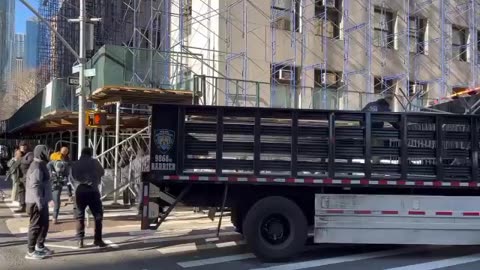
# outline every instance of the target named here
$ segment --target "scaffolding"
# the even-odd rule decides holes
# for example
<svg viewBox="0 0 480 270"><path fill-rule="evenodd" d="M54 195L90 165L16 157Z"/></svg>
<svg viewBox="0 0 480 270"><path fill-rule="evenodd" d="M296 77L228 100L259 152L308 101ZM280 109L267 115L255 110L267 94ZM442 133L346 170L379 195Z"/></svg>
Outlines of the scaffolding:
<svg viewBox="0 0 480 270"><path fill-rule="evenodd" d="M206 105L295 107L321 109L359 109L388 92L394 93L397 101L395 107L397 111L419 110L444 101L453 94L478 87L479 47L477 27L480 12L478 0L397 0L393 1L353 0L275 0L263 1L239 0L208 1L174 0L87 0L87 12L90 17L100 17L102 21L94 26L94 40L89 56L93 55L102 46L108 44L121 46L128 50L132 60L132 72L126 83L160 88L192 81L194 90L202 88L205 96L199 101ZM39 58L43 85L53 78L63 78L69 76L75 60L42 25L39 37ZM78 8L74 0L46 0L41 2L40 13L66 37L67 41L77 44L76 25L66 20L78 16ZM473 112L479 105L473 100L462 99L467 112ZM271 85L259 90L253 80ZM192 79L197 76L202 76L198 82Z"/></svg>

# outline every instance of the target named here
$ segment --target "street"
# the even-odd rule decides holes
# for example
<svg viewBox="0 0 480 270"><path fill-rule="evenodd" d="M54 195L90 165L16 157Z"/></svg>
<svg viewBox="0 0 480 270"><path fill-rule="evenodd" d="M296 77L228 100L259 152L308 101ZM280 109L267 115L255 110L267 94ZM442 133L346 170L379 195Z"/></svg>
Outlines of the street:
<svg viewBox="0 0 480 270"><path fill-rule="evenodd" d="M61 225L51 225L47 245L56 252L53 257L42 261L24 260L26 249L26 236L28 221L25 215L14 215L12 211L14 207L8 199L0 204L0 270L27 269L84 269L119 270L190 269L194 270L211 269L228 269L232 270L253 269L287 270L302 269L313 269L356 270L360 269L417 270L437 269L464 270L480 268L480 247L389 246L369 245L309 245L301 256L290 261L281 263L262 263L249 251L240 235L234 232L227 216L224 220L220 236L216 237L217 219L213 223L204 213L195 213L187 208L182 208L173 213L157 232L140 232L135 209L117 209L106 207L104 225L104 235L109 247L105 249L91 247L93 229L90 222L86 249L77 249L74 237L74 223L72 219L71 205L62 208ZM5 187L5 182L1 181L4 190L8 191Z"/></svg>

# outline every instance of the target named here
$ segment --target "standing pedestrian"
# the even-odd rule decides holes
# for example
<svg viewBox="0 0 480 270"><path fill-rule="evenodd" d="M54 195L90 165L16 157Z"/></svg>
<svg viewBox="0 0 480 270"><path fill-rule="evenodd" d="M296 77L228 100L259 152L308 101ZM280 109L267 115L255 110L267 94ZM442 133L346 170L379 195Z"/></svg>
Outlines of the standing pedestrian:
<svg viewBox="0 0 480 270"><path fill-rule="evenodd" d="M64 186L69 187L68 182L68 178L70 170L68 160L68 148L62 147L60 151L50 154L50 161L47 166L49 170L51 176L52 184L52 192L54 204L53 219L53 224L58 224L58 217L61 204L61 194ZM69 195L70 199L72 195L70 190Z"/></svg>
<svg viewBox="0 0 480 270"><path fill-rule="evenodd" d="M142 173L148 168L149 160L149 156L145 154L144 150L140 147L135 158L132 162L132 172L135 190L136 192L136 199L137 205L138 215L141 215L143 210L143 205L142 194L143 184L141 180Z"/></svg>
<svg viewBox="0 0 480 270"><path fill-rule="evenodd" d="M20 175L17 188L18 196L20 207L20 208L15 210L14 213L25 213L26 211L25 192L25 184L26 180L25 177L30 165L33 161L34 157L33 153L29 151L29 149L28 144L24 141L22 141L19 146L19 148L22 153L22 158L19 166L20 170Z"/></svg>
<svg viewBox="0 0 480 270"><path fill-rule="evenodd" d="M12 196L11 200L14 201L18 201L18 190L19 180L21 175L20 168L20 164L22 157L22 153L19 149L15 149L14 157L9 161L7 165L9 169L7 175L11 180L12 182Z"/></svg>
<svg viewBox="0 0 480 270"><path fill-rule="evenodd" d="M104 170L98 160L92 158L93 154L92 148L84 148L78 161L73 162L71 171L72 171L73 184L75 189L75 200L77 211L77 228L78 248L84 248L85 224L85 212L87 205L95 218L94 245L102 248L107 246L102 239L103 206L102 205L100 193L98 187L104 174Z"/></svg>
<svg viewBox="0 0 480 270"><path fill-rule="evenodd" d="M53 252L44 245L49 226L49 215L48 204L52 199L50 179L47 167L48 157L48 148L44 145L39 145L35 147L33 154L34 159L31 164L26 174L26 180L25 184L26 190L26 196L25 201L27 204L28 213L30 217L30 221L28 235L28 251L25 259L42 259L53 254Z"/></svg>

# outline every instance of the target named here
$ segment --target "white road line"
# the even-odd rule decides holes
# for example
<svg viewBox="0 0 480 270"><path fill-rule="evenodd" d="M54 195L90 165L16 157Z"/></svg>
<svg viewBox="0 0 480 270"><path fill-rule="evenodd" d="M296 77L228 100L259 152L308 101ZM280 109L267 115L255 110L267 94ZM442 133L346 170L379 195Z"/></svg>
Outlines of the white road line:
<svg viewBox="0 0 480 270"><path fill-rule="evenodd" d="M293 270L310 268L342 263L357 261L376 258L383 257L394 256L404 254L417 252L429 249L437 249L441 247L432 248L434 247L421 246L421 247L413 247L385 251L381 251L366 253L357 254L331 258L314 260L302 262L285 264L262 268L250 269L253 270Z"/></svg>
<svg viewBox="0 0 480 270"><path fill-rule="evenodd" d="M14 207L20 207L15 204L10 202L10 203L5 204L8 206L14 217L22 217L22 214L20 214L13 212L17 209L14 209Z"/></svg>
<svg viewBox="0 0 480 270"><path fill-rule="evenodd" d="M459 257L441 260L424 263L406 266L386 269L387 270L431 270L443 268L469 263L480 261L480 253L476 253L478 254L475 254Z"/></svg>
<svg viewBox="0 0 480 270"><path fill-rule="evenodd" d="M195 244L197 243L189 243L172 246L156 249L162 254L169 254L176 253L189 252L205 250L213 249L218 248L234 247L235 246L244 245L246 241L240 240L242 241L233 241L218 243L211 243L200 245Z"/></svg>
<svg viewBox="0 0 480 270"><path fill-rule="evenodd" d="M109 246L116 249L117 248L119 248L119 246L120 245L116 244L110 240L104 240L105 243L109 245L107 246Z"/></svg>
<svg viewBox="0 0 480 270"><path fill-rule="evenodd" d="M254 254L250 253L247 253L243 254L233 255L227 256L217 257L206 259L187 261L176 263L183 268L199 267L200 266L210 265L228 262L235 261L244 260L249 259L256 258Z"/></svg>
<svg viewBox="0 0 480 270"><path fill-rule="evenodd" d="M213 242L221 240L217 237L212 237L214 238L207 238L206 237L205 242Z"/></svg>
<svg viewBox="0 0 480 270"><path fill-rule="evenodd" d="M69 249L78 250L79 248L75 246L70 246L62 245L47 243L46 242L45 246L55 248Z"/></svg>
<svg viewBox="0 0 480 270"><path fill-rule="evenodd" d="M147 239L142 242L146 243L155 243L168 242L175 241L192 240L210 238L216 236L216 233L212 233L210 234L191 235L181 236L176 236L161 238L163 237L152 239ZM239 235L237 232L225 232L220 235L222 236Z"/></svg>

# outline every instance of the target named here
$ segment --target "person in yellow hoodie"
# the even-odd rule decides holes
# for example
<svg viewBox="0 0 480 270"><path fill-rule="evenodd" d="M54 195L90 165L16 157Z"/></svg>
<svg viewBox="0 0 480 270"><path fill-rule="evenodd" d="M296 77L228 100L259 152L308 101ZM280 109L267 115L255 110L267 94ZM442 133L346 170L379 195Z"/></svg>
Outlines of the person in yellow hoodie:
<svg viewBox="0 0 480 270"><path fill-rule="evenodd" d="M68 158L69 150L67 147L61 147L60 151L52 153L50 156L50 161L47 166L49 170L51 175L51 179L54 180L52 185L53 199L54 203L53 220L54 224L57 224L61 201L61 194L63 186L67 186L69 198L69 201L72 201L72 188L68 181L69 167L69 156Z"/></svg>

